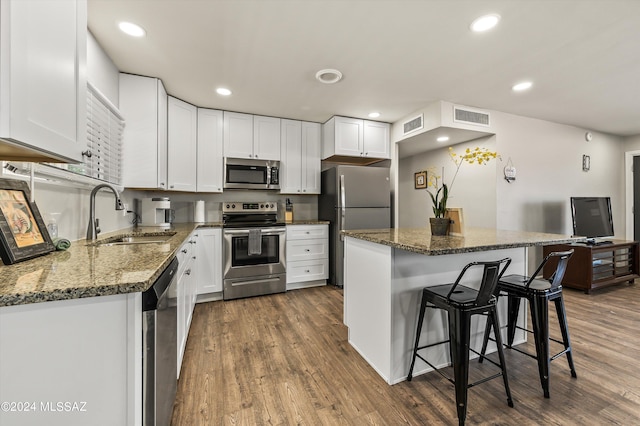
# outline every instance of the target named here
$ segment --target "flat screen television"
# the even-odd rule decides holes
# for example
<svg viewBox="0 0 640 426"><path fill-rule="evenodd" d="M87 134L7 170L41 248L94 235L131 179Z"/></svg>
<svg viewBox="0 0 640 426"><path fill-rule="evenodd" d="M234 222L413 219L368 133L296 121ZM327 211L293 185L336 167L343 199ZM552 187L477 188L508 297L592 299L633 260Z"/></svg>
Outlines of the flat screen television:
<svg viewBox="0 0 640 426"><path fill-rule="evenodd" d="M588 238L592 244L596 238L612 237L614 234L612 214L610 197L571 197L571 204L573 227L573 234L576 236L583 236Z"/></svg>

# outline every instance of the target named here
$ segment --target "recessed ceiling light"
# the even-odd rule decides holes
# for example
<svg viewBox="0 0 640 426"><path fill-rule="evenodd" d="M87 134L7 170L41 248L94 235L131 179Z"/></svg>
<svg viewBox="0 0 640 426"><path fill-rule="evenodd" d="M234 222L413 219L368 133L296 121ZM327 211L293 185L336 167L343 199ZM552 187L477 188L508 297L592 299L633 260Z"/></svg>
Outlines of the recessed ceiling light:
<svg viewBox="0 0 640 426"><path fill-rule="evenodd" d="M118 25L121 31L131 36L137 37L141 37L145 36L146 32L143 28L135 24L128 22L120 22Z"/></svg>
<svg viewBox="0 0 640 426"><path fill-rule="evenodd" d="M532 86L532 82L528 81L526 81L514 85L512 88L512 90L518 92L527 90L531 88Z"/></svg>
<svg viewBox="0 0 640 426"><path fill-rule="evenodd" d="M450 138L447 136L441 136L437 138L437 142L444 142L449 141Z"/></svg>
<svg viewBox="0 0 640 426"><path fill-rule="evenodd" d="M335 69L324 69L317 72L315 76L318 81L325 84L332 84L336 83L341 80L343 76L341 72Z"/></svg>
<svg viewBox="0 0 640 426"><path fill-rule="evenodd" d="M368 114L368 117L373 118L377 118L381 115L380 114L379 112L372 112Z"/></svg>
<svg viewBox="0 0 640 426"><path fill-rule="evenodd" d="M221 87L216 89L216 93L223 96L228 96L232 94L231 90Z"/></svg>
<svg viewBox="0 0 640 426"><path fill-rule="evenodd" d="M496 14L489 14L480 17L476 19L471 23L470 27L472 31L477 32L483 32L488 30L496 26L500 19L500 15Z"/></svg>

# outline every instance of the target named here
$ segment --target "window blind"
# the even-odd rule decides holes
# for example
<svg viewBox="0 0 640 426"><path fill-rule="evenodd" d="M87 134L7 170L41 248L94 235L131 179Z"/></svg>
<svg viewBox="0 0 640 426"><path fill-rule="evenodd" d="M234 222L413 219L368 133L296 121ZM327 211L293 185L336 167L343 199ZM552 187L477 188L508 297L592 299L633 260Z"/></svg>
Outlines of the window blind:
<svg viewBox="0 0 640 426"><path fill-rule="evenodd" d="M78 166L69 169L97 179L118 185L122 185L122 139L125 122L116 107L112 105L110 101L92 85L88 83L87 100L87 148L83 153L83 170L74 170Z"/></svg>

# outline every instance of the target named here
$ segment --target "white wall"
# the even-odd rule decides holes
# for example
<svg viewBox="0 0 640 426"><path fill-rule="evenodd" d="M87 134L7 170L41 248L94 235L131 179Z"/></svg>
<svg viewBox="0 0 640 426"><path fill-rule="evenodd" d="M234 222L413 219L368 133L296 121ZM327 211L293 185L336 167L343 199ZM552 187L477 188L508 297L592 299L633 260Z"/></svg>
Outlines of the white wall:
<svg viewBox="0 0 640 426"><path fill-rule="evenodd" d="M570 196L611 196L616 237L625 239L624 200L624 176L623 167L625 146L635 146L640 150L640 137L631 140L625 145L624 138L593 132L593 141L587 142L584 137L585 129L494 111L490 111L496 136L474 141L455 147L457 153L466 147L484 146L499 153L503 162L493 162L485 167L464 164L453 189L449 207L462 207L466 226L493 226L503 229L572 234L569 200ZM398 193L400 226L426 226L427 218L433 215L428 196L423 190L414 190L413 173L430 166L451 165L446 148L398 161ZM510 158L517 171L517 180L509 184L503 177L503 169ZM589 172L582 171L582 154L591 156L591 168ZM444 174L450 176L451 171L447 168Z"/></svg>
<svg viewBox="0 0 640 426"><path fill-rule="evenodd" d="M87 55L88 81L96 87L117 107L119 104L119 72L110 58L104 51L90 32L88 32L87 47Z"/></svg>
<svg viewBox="0 0 640 426"><path fill-rule="evenodd" d="M500 228L507 229L572 234L569 200L570 196L611 196L614 225L617 237L625 238L624 203L624 146L622 138L593 131L593 139L587 143L585 138L586 129L508 114L498 113L493 115L497 123L497 149L505 160L511 159L517 170L517 180L508 184L501 175L497 175L497 222ZM587 172L582 170L582 155L590 155L591 169Z"/></svg>
<svg viewBox="0 0 640 426"><path fill-rule="evenodd" d="M444 181L450 187L457 167L450 158L448 145L440 149L401 159L398 163L398 195L400 203L398 210L399 227L425 227L428 223L428 218L434 217L431 198L425 189L415 189L413 173L433 167L437 168L437 175L442 176L442 168L444 168ZM462 207L465 226L476 227L496 227L496 174L498 169L502 169L499 161L493 160L486 165L462 163L449 195L448 207ZM495 137L488 137L454 146L454 151L458 154L462 154L466 148L474 149L477 147L486 148L490 151L496 151L496 142ZM433 187L428 190L434 192Z"/></svg>

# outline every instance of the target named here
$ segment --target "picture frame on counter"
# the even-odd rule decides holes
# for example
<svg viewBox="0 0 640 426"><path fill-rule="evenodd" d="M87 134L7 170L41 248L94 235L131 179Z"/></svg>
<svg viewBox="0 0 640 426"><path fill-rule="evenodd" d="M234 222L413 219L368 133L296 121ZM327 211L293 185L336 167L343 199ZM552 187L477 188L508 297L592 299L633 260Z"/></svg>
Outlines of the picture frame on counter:
<svg viewBox="0 0 640 426"><path fill-rule="evenodd" d="M420 171L422 172L417 172L414 174L415 188L416 189L426 189L427 187L427 172L425 171Z"/></svg>
<svg viewBox="0 0 640 426"><path fill-rule="evenodd" d="M458 236L460 237L464 236L464 228L463 213L462 208L447 208L446 210L445 217L450 219L449 230L448 235L453 236Z"/></svg>
<svg viewBox="0 0 640 426"><path fill-rule="evenodd" d="M30 189L25 181L11 179L0 179L0 257L4 264L8 265L52 252L55 248L47 230L41 215L35 203L30 200Z"/></svg>

